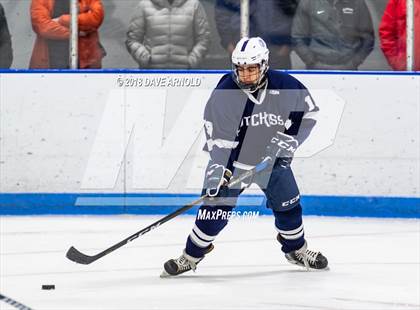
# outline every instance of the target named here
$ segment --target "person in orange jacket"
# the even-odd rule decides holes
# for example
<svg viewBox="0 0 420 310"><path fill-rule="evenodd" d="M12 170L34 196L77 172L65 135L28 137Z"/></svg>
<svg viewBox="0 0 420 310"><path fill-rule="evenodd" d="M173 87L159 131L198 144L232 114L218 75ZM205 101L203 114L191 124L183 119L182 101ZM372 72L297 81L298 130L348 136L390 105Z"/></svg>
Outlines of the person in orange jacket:
<svg viewBox="0 0 420 310"><path fill-rule="evenodd" d="M386 57L389 64L394 70L403 71L407 69L406 38L406 0L390 0L387 5L380 24L379 31L382 51ZM414 0L415 11L414 16L414 64L414 71L420 71L420 0Z"/></svg>
<svg viewBox="0 0 420 310"><path fill-rule="evenodd" d="M32 26L37 35L31 58L29 67L32 69L51 68L69 68L70 12L69 0L32 0L30 10ZM94 68L102 68L102 59L105 55L105 51L100 43L99 38L98 29L102 23L104 18L104 10L101 0L79 0L78 28L79 28L78 52L79 56L79 68L84 69Z"/></svg>

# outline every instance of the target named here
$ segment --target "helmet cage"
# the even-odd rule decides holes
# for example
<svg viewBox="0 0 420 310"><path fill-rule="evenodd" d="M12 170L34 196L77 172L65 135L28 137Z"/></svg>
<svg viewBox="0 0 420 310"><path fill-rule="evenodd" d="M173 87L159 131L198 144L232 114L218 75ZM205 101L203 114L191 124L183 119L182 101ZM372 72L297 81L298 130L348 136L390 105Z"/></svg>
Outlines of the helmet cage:
<svg viewBox="0 0 420 310"><path fill-rule="evenodd" d="M264 61L263 60L261 64L257 64L259 68L259 78L253 83L246 83L241 81L240 79L238 69L243 65L234 64L233 62L232 66L232 70L234 78L235 83L242 89L248 91L253 92L260 88L263 84L264 83L266 78L266 74L268 70L268 64Z"/></svg>
<svg viewBox="0 0 420 310"><path fill-rule="evenodd" d="M268 50L265 42L260 37L256 37L250 38L245 37L240 40L237 44L232 54L232 71L234 80L241 89L253 92L259 88L264 84L269 66L268 67L269 50ZM253 83L249 83L241 82L239 76L238 68L245 65L259 65L259 78Z"/></svg>

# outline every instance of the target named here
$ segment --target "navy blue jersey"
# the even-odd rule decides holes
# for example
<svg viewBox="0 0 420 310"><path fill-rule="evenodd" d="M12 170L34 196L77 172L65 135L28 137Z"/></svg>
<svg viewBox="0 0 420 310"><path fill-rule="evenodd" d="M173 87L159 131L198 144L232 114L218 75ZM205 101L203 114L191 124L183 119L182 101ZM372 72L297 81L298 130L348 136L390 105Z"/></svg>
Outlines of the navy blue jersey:
<svg viewBox="0 0 420 310"><path fill-rule="evenodd" d="M227 74L222 77L207 103L204 114L205 128L207 142L205 148L209 153L213 162L230 168L233 164L244 167L257 165L263 158L267 147L277 131L292 135L299 141L299 145L308 137L316 122L313 116L319 110L305 86L293 77L286 73L277 71L269 70L267 74L267 82L257 91L253 93L246 92L239 88L232 78L232 74Z"/></svg>

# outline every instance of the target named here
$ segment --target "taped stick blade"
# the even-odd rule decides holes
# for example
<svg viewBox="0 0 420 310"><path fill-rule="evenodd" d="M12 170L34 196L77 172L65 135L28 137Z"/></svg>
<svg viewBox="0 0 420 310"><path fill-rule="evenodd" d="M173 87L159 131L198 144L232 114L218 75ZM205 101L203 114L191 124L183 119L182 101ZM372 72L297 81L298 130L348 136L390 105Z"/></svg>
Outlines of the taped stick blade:
<svg viewBox="0 0 420 310"><path fill-rule="evenodd" d="M77 263L86 265L96 260L96 257L94 256L90 256L82 253L74 247L72 247L74 246L70 247L66 254L66 257L70 260Z"/></svg>

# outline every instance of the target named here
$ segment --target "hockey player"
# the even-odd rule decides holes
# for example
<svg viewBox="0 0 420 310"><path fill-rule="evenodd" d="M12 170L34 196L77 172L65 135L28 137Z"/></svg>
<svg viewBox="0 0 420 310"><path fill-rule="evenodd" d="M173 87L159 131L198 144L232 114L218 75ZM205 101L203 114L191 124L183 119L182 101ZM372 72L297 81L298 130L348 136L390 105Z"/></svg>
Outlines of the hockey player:
<svg viewBox="0 0 420 310"><path fill-rule="evenodd" d="M258 37L241 39L232 54L233 69L231 74L227 74L222 77L207 103L204 114L207 143L205 148L211 156L206 170L203 191L208 197L200 208L201 214L221 209L227 213L235 207L237 198L245 188L227 186L229 180L267 159L272 163L270 167L246 182L255 183L262 189L267 199L267 207L272 209L275 219L275 227L278 233L277 239L288 261L308 269L327 269L328 260L319 252L309 250L305 242L299 191L290 165L294 151L309 135L316 122L313 117L318 110L306 88L296 79L286 73L270 70L268 66L269 52L264 41ZM229 221L225 217L206 219L197 216L194 227L187 240L185 249L179 258L168 260L164 265L162 276L175 276L196 268L197 264L214 248L213 243L216 237Z"/></svg>

